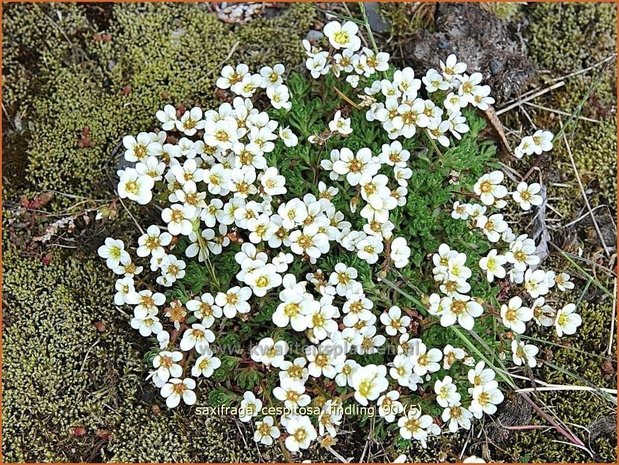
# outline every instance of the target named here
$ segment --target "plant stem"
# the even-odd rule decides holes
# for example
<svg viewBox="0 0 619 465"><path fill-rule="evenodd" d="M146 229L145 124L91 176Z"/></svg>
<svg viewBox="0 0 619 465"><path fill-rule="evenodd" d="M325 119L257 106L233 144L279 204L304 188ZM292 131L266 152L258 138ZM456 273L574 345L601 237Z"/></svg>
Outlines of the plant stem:
<svg viewBox="0 0 619 465"><path fill-rule="evenodd" d="M364 24L369 37L370 42L375 53L378 54L379 52L370 24L367 15L365 5L363 2L359 3L360 10L362 14Z"/></svg>

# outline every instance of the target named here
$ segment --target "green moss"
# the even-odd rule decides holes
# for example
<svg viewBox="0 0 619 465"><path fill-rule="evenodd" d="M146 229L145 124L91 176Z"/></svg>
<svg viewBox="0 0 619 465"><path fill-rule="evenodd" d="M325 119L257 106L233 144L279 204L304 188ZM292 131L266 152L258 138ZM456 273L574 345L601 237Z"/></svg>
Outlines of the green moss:
<svg viewBox="0 0 619 465"><path fill-rule="evenodd" d="M601 3L580 4L560 3L541 3L530 6L530 16L531 22L528 34L528 42L531 55L543 69L552 69L553 71L569 73L586 67L607 57L614 51L615 45L614 36L616 32L616 9L614 5Z"/></svg>
<svg viewBox="0 0 619 465"><path fill-rule="evenodd" d="M513 20L521 13L522 9L522 4L514 2L490 2L479 4L484 8L488 10L494 14L498 18L505 21L509 21Z"/></svg>
<svg viewBox="0 0 619 465"><path fill-rule="evenodd" d="M130 346L126 323L119 321L119 313L110 305L102 306L99 293L110 286L110 281L92 262L75 257L65 261L56 259L47 266L35 259L24 259L5 247L4 264L4 305L3 364L4 398L3 409L3 447L5 459L12 461L88 461L91 453L96 453L96 429L109 430L119 418L114 411L118 406L120 383L138 382L140 366L138 353ZM71 427L82 426L87 430L85 436L77 437L71 433ZM100 321L106 325L105 331L100 333L94 325Z"/></svg>
<svg viewBox="0 0 619 465"><path fill-rule="evenodd" d="M430 4L390 2L380 3L380 13L391 26L390 31L393 38L400 39L409 38L422 29L431 28L433 24L436 5Z"/></svg>
<svg viewBox="0 0 619 465"><path fill-rule="evenodd" d="M575 112L584 97L595 87L591 96L584 106L581 115L601 122L576 121L567 131L570 146L580 175L588 187L592 182L596 192L590 199L594 204L609 202L613 204L616 197L616 124L614 110L616 104L614 62L610 61L608 65L565 79L565 86L547 94L533 103L569 113ZM529 52L541 71L542 81L548 78L556 78L588 68L616 53L616 10L614 5L598 3L592 4L540 3L528 7L531 23L527 33ZM556 182L572 184L571 192L566 192L565 188L550 190L549 196L572 199L581 197L566 147L561 142L552 153L558 178ZM531 108L526 109L539 127L548 127L558 131L557 117L548 111ZM570 218L582 203L570 201L559 206L559 212Z"/></svg>

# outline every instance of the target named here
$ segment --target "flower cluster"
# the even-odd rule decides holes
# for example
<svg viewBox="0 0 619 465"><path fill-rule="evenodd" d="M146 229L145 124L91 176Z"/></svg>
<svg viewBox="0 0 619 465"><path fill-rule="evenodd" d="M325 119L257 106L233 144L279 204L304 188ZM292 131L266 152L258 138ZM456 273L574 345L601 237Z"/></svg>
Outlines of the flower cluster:
<svg viewBox="0 0 619 465"><path fill-rule="evenodd" d="M554 288L562 292L574 289L574 283L570 281L570 275L564 272L546 271L539 268L540 262L535 241L525 234L515 235L503 214L496 212L506 207L510 192L503 184L504 176L501 171L495 171L481 176L474 186L474 192L480 203L461 203L457 201L453 204L452 218L467 221L471 228L480 230L494 247L479 260L478 268L490 284L497 279L507 281L511 286L522 285L521 291L500 306L500 320L506 329L515 334L511 345L513 361L516 365L527 365L534 368L537 364L535 357L539 350L535 345L526 343L519 338L526 331L528 322L532 321L543 327L554 327L558 337L574 334L582 322L573 303L556 308L550 305L549 293ZM441 325L448 326L457 323L464 328L472 330L475 318L482 315L483 309L476 299L468 295L471 288L468 281L474 272L466 265L467 255L453 250L446 244L442 244L437 253L433 256L435 280L440 283L440 290L443 296L435 293L430 296L430 312L439 317ZM512 200L525 212L542 203L541 186L535 183L529 185L521 181L511 195ZM552 134L545 130L551 136L544 136L546 140L552 139Z"/></svg>
<svg viewBox="0 0 619 465"><path fill-rule="evenodd" d="M492 368L461 347L428 344L413 328L419 315L407 307L375 298L371 290L389 270L407 269L411 256L410 238L398 236L397 212L407 204L413 173L409 165L412 138L448 147L470 130L464 108L486 110L493 100L479 73L465 74L466 66L453 55L418 80L411 68L392 70L388 54L362 47L356 23L331 21L324 28L328 50L306 42L307 67L312 77L340 79L353 109L343 104L328 116L320 131L307 131L291 116L296 101L281 63L252 73L246 64L224 67L216 84L229 98L216 109L165 107L156 114L162 129L123 138L125 160L133 165L119 171L118 196L142 204L156 204L161 219L141 232L135 248L136 264L122 241L108 237L98 252L118 276L114 304L132 306L131 326L155 343L149 376L169 408L197 403L196 382L212 377L230 357L217 351L215 342L255 318L263 302L274 302L266 320L274 329L257 336L245 357L235 358L269 380L260 390L236 390L240 421L254 423L254 441L266 445L281 441L291 453L308 448L313 441L332 445L344 420L343 404L373 406L389 429L425 445L429 437L471 427L471 419L494 413L504 398ZM426 312L446 327L456 324L470 331L489 305L472 295L470 281L475 274L492 283L496 278L523 285L526 293L514 296L500 307L500 317L506 328L516 334L512 344L514 364L535 367L537 348L518 339L530 320L556 328L557 334L573 334L580 321L571 304L557 311L544 301L551 288L570 289L569 275L541 271L534 242L525 235L515 236L501 211L510 197L500 170L482 176L472 190L479 203L455 203L451 217L467 222L494 245L475 270L467 266L467 256L444 243L432 258L434 278L441 292L430 295ZM292 158L303 149L319 155L311 170L328 175L300 187L291 185L289 173L277 167L281 156ZM379 126L379 143L348 146L347 141L355 131L354 108L366 124ZM541 185L522 182L510 196L525 211L542 204ZM196 267L211 274L195 293L188 284ZM235 266L230 279L219 282L217 265ZM422 405L420 392L431 393L432 406ZM285 412L264 414L265 406L283 407ZM532 142L546 148L546 136ZM536 299L527 308L522 297ZM364 86L363 94L353 95L358 86Z"/></svg>

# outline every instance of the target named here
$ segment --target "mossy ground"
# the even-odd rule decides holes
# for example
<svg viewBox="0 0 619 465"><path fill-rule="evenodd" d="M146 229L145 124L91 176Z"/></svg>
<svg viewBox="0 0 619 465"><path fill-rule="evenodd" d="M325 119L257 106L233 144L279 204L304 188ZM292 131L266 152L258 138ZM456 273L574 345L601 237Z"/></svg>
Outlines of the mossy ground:
<svg viewBox="0 0 619 465"><path fill-rule="evenodd" d="M111 198L116 160L115 150L122 136L151 126L153 113L165 103L207 105L213 100L214 78L227 57L252 64L281 61L297 64L303 53L299 43L315 19L312 5L293 5L271 19L257 19L241 27L222 24L201 5L125 4L84 6L76 4L30 5L11 4L3 7L4 106L4 199L6 207L23 193L30 195L49 189L97 199ZM74 253L55 253L47 266L40 257L25 257L21 249L8 245L6 230L3 239L4 263L3 452L6 461L254 461L270 459L242 441L235 422L186 416L152 408L153 392L146 391L141 353L123 315L108 303L112 279L87 245ZM525 34L530 55L541 71L540 84L595 64L615 52L615 6L600 4L537 4L519 8L512 22L524 14L531 23ZM534 103L572 113L593 84L597 86L581 114L601 123L579 121L567 130L568 141L592 206L609 204L615 216L616 183L615 63L600 74L601 67L566 80L566 85ZM612 302L592 284L581 299L583 320L582 337L571 341L574 347L590 355L549 345L545 356L596 386L615 388L615 365L599 358L608 348ZM558 433L539 430L516 433L507 446L495 449L492 458L513 461L591 461L586 452L551 441L564 439ZM561 145L540 166L550 178L549 198L565 225L582 214L584 204L565 147ZM544 401L566 422L587 426L600 414L614 414L608 403L592 393L562 393L545 394ZM608 267L591 221L584 220L573 227L553 232L553 239ZM463 440L432 444L432 449L411 457L415 460L455 459ZM590 444L600 461L616 461L614 434L603 433ZM525 107L536 125L557 130L558 115L542 110ZM389 8L392 23L419 27L399 7ZM505 119L511 129L531 128L527 118L515 111ZM539 372L540 379L567 384L577 383L573 376ZM58 211L77 201L59 194L47 210ZM114 228L132 228L130 218L124 214ZM523 162L515 168L525 172L529 167ZM87 143L79 143L87 127ZM589 271L589 264L577 262Z"/></svg>

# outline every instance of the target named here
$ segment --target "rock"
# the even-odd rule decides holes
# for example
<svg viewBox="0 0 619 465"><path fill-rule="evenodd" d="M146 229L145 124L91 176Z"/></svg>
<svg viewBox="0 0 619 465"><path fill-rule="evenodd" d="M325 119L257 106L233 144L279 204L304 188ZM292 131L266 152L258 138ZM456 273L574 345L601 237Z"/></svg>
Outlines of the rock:
<svg viewBox="0 0 619 465"><path fill-rule="evenodd" d="M460 61L467 63L467 72L481 72L484 77L484 81L492 87L495 98L500 102L520 93L536 77L536 68L528 58L521 42L509 28L509 24L502 21L493 14L477 5L468 4L439 3L435 15L435 27L433 32L426 29L421 30L410 39L402 44L405 60L412 61L416 71L423 72L429 68L438 68L440 59L445 59L450 53L455 53Z"/></svg>
<svg viewBox="0 0 619 465"><path fill-rule="evenodd" d="M390 29L390 25L383 17L380 13L379 6L377 2L365 2L365 7L368 21L373 32L384 33Z"/></svg>

